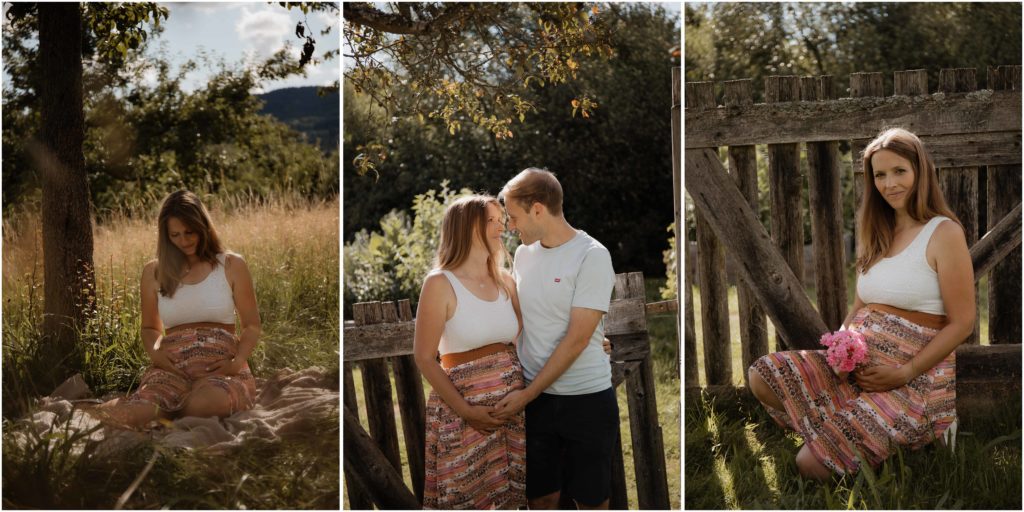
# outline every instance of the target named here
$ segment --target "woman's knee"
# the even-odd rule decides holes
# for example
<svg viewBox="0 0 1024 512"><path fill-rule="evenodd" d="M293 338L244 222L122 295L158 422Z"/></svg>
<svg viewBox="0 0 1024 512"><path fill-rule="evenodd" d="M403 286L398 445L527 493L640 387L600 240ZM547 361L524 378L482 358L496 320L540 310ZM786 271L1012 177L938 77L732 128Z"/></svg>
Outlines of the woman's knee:
<svg viewBox="0 0 1024 512"><path fill-rule="evenodd" d="M763 400L766 390L770 391L770 389L764 380L755 369L752 365L748 370L747 378L748 386L753 394L758 398Z"/></svg>
<svg viewBox="0 0 1024 512"><path fill-rule="evenodd" d="M214 417L212 416L223 417L231 415L231 400L229 394L224 390L218 387L211 385L205 385L194 390L188 397L182 410L183 416Z"/></svg>
<svg viewBox="0 0 1024 512"><path fill-rule="evenodd" d="M831 475L832 471L815 457L807 445L804 445L797 454L795 462L800 473L804 478L815 479L821 481L828 479Z"/></svg>

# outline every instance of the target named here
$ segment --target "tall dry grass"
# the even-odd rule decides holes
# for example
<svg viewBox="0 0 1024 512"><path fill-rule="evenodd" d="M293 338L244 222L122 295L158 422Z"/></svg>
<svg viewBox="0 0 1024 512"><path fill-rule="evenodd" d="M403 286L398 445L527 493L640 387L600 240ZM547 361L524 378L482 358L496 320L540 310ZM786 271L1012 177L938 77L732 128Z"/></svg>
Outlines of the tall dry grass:
<svg viewBox="0 0 1024 512"><path fill-rule="evenodd" d="M4 415L3 498L4 508L109 508L154 451L162 451L159 460L128 506L140 508L338 508L338 417L328 418L307 437L245 448L227 458L201 453L170 451L154 445L139 450L139 456L109 461L72 449L76 442L56 432L27 447L12 443L12 433L22 428L16 419L31 411L36 398L49 393L39 378L46 360L39 344L43 305L43 261L39 213L24 209L8 217L3 224L3 407ZM212 198L207 204L225 246L244 257L252 274L263 325L263 335L249 362L255 375L264 377L284 368L298 369L318 365L338 375L339 339L339 202L311 202L295 196L284 195L264 202L250 197ZM80 333L81 372L96 395L130 391L148 363L140 338L139 283L142 266L156 255L157 208L135 207L101 220L94 227L94 259L97 290L96 313Z"/></svg>

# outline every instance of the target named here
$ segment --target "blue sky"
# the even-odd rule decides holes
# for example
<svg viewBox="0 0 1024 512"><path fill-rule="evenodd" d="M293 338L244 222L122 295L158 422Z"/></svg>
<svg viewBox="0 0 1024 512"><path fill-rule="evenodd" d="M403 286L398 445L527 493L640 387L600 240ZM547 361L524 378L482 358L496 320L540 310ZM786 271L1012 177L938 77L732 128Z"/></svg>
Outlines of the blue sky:
<svg viewBox="0 0 1024 512"><path fill-rule="evenodd" d="M300 21L306 21L317 43L315 55L318 60L325 51L340 48L340 13L311 13L305 17L299 8L285 9L276 2L218 2L176 2L160 4L169 9L169 18L160 22L164 29L160 37L151 41L149 54L164 53L177 67L189 59L197 59L202 51L215 61L222 60L229 64L258 62L274 53L287 43L291 43L294 58L298 60L303 41L295 37L295 26ZM340 78L340 59L336 58L316 65L307 65L307 77L296 76L263 84L262 92L288 87L329 85ZM183 87L190 91L200 87L215 71L201 66L186 77ZM320 31L329 26L333 27L329 35L321 36ZM154 72L149 75L149 80L156 80Z"/></svg>
<svg viewBox="0 0 1024 512"><path fill-rule="evenodd" d="M294 34L296 24L305 18L298 8L288 10L275 3L260 2L244 3L182 2L161 4L169 8L169 18L162 23L164 31L151 51L164 51L173 63L179 64L190 58L195 58L201 49L214 58L222 58L229 63L258 61L274 53L288 42L292 44L293 54L297 60L302 42ZM340 62L338 58L307 68L307 77L294 76L286 80L269 82L263 86L266 91L288 87L330 84L340 77ZM316 58L320 57L326 50L339 48L340 30L340 14L312 13L305 17L317 41ZM188 75L185 87L196 88L210 76L210 70L200 68ZM320 30L332 25L332 32L326 36L319 35Z"/></svg>

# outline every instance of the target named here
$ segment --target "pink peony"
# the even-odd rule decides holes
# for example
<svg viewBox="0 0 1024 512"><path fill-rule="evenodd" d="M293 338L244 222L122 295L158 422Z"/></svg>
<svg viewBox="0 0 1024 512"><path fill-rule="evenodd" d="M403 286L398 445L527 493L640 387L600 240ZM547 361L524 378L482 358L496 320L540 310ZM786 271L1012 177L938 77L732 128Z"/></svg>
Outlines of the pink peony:
<svg viewBox="0 0 1024 512"><path fill-rule="evenodd" d="M862 334L856 331L846 330L842 330L823 334L820 341L822 345L827 346L826 358L829 365L837 371L848 372L853 371L859 364L867 359L868 349Z"/></svg>

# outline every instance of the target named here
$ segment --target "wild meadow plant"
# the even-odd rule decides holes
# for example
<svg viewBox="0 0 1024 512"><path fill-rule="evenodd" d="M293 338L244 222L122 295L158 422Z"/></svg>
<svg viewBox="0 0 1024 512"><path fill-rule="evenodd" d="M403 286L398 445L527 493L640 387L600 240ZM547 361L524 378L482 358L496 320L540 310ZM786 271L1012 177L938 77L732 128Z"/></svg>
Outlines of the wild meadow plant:
<svg viewBox="0 0 1024 512"><path fill-rule="evenodd" d="M3 232L3 436L4 507L75 508L110 508L152 458L155 463L129 503L132 507L234 508L336 508L338 501L338 417L328 418L307 436L260 446L244 446L228 457L163 449L150 443L113 461L96 454L80 436L59 428L25 442L16 442L16 434L30 435L17 420L32 411L37 399L50 393L53 387L39 378L54 360L40 345L43 304L42 243L38 215L24 210L7 218ZM253 278L264 332L249 362L256 377L268 377L280 370L320 366L333 375L339 375L339 246L337 201L310 201L290 194L264 200L243 196L207 200L214 222L227 248L244 256ZM142 266L156 255L156 207L137 206L103 220L94 227L96 297L92 318L81 328L77 355L82 375L96 397L133 390L148 362L140 338L139 287ZM304 481L294 480L297 473L309 477Z"/></svg>
<svg viewBox="0 0 1024 512"><path fill-rule="evenodd" d="M819 483L800 477L794 459L802 443L799 436L776 425L756 400L748 396L727 397L688 392L685 402L685 504L687 508L702 509L1020 509L1021 489L1020 402L984 418L962 418L955 447L947 447L938 442L916 451L898 450L876 470L868 468L856 474Z"/></svg>

